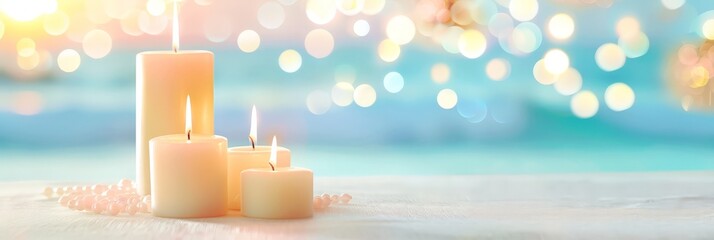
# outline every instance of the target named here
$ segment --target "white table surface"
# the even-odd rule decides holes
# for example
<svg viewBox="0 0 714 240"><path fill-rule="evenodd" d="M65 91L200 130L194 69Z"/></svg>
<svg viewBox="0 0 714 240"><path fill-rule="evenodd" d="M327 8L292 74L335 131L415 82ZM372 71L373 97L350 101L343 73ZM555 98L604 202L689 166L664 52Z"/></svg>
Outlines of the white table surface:
<svg viewBox="0 0 714 240"><path fill-rule="evenodd" d="M350 205L333 205L326 210L318 211L313 218L300 220L267 220L244 218L233 212L226 217L206 219L163 219L144 214L133 216L108 216L68 210L39 194L45 186L58 186L70 184L55 182L0 182L0 239L247 239L442 239L446 238L469 239L479 238L494 239L714 239L714 172L663 172L659 173L612 173L590 174L526 175L339 177L315 179L315 193L350 193L355 197Z"/></svg>

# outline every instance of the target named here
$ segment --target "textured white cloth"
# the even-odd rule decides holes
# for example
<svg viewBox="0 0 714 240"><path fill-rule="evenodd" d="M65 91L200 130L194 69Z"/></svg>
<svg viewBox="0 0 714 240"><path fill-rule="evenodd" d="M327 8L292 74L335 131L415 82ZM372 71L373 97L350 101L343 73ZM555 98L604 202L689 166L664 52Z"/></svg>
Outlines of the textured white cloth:
<svg viewBox="0 0 714 240"><path fill-rule="evenodd" d="M55 200L46 200L41 193L45 186L62 186L68 183L28 182L0 182L0 239L222 239L436 239L450 238L467 239L481 238L504 239L714 239L714 172L666 172L662 173L631 173L532 175L440 176L398 176L318 178L315 182L316 193L350 193L354 198L349 205L332 205L328 209L316 212L314 218L299 220L267 220L244 218L233 212L226 217L206 219L163 219L144 214L133 216L109 216L73 211L58 205Z"/></svg>

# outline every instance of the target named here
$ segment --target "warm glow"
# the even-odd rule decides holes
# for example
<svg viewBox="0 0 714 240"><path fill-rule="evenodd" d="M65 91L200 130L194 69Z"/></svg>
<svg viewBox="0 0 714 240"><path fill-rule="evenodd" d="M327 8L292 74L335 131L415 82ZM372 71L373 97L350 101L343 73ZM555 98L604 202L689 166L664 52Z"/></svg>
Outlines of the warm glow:
<svg viewBox="0 0 714 240"><path fill-rule="evenodd" d="M509 11L513 18L519 21L529 21L533 19L537 14L539 10L539 5L537 0L511 0L508 7Z"/></svg>
<svg viewBox="0 0 714 240"><path fill-rule="evenodd" d="M639 22L636 18L629 16L625 17L624 17L617 22L616 27L616 33L621 37L627 37L628 35L635 34L641 31L641 27Z"/></svg>
<svg viewBox="0 0 714 240"><path fill-rule="evenodd" d="M574 95L571 99L571 104L570 102L571 110L574 115L580 118L584 119L593 117L597 112L599 108L599 102L596 96L593 92L585 90L578 93Z"/></svg>
<svg viewBox="0 0 714 240"><path fill-rule="evenodd" d="M320 115L324 114L329 111L332 105L332 100L331 102L330 94L324 91L320 90L315 90L308 94L306 101L306 106L310 112L316 115Z"/></svg>
<svg viewBox="0 0 714 240"><path fill-rule="evenodd" d="M253 106L251 114L251 120L249 137L253 144L256 142L257 142L257 115L256 108L257 107Z"/></svg>
<svg viewBox="0 0 714 240"><path fill-rule="evenodd" d="M415 35L416 29L413 21L409 18L403 15L399 15L390 19L386 27L386 34L388 38L399 45L403 45L411 42Z"/></svg>
<svg viewBox="0 0 714 240"><path fill-rule="evenodd" d="M81 58L78 52L72 49L66 49L61 52L60 53L57 58L57 63L60 69L65 72L73 72L78 69L81 63Z"/></svg>
<svg viewBox="0 0 714 240"><path fill-rule="evenodd" d="M367 84L361 84L355 88L353 95L354 101L358 106L366 108L372 106L376 101L377 95L375 90L371 85Z"/></svg>
<svg viewBox="0 0 714 240"><path fill-rule="evenodd" d="M257 32L256 32L252 30L244 30L244 31L240 33L237 39L237 43L239 48L244 52L246 53L250 53L255 51L259 48L260 44L260 37Z"/></svg>
<svg viewBox="0 0 714 240"><path fill-rule="evenodd" d="M36 45L35 41L29 38L22 38L17 42L16 47L19 56L25 57L29 57L35 53L36 51Z"/></svg>
<svg viewBox="0 0 714 240"><path fill-rule="evenodd" d="M702 32L703 34L707 39L714 40L714 19L710 19L706 21L705 21L702 26Z"/></svg>
<svg viewBox="0 0 714 240"><path fill-rule="evenodd" d="M56 0L7 0L5 1L0 1L0 9L9 17L17 21L23 22L27 21L31 21L39 17L44 14L54 13L57 9L57 4Z"/></svg>
<svg viewBox="0 0 714 240"><path fill-rule="evenodd" d="M82 44L83 49L86 55L94 59L99 59L104 57L109 54L112 48L112 38L105 30L96 29L89 32L83 37Z"/></svg>
<svg viewBox="0 0 714 240"><path fill-rule="evenodd" d="M287 50L283 51L280 55L278 60L280 68L285 72L287 73L291 73L295 72L299 70L302 64L302 57L296 50L290 49Z"/></svg>
<svg viewBox="0 0 714 240"><path fill-rule="evenodd" d="M191 108L190 95L188 95L186 100L185 119L185 133L187 134L189 141L192 128L192 112Z"/></svg>
<svg viewBox="0 0 714 240"><path fill-rule="evenodd" d="M378 54L380 58L381 59L386 62L393 62L399 58L401 51L401 50L400 46L393 41L389 39L384 39L386 40L381 41L379 45L378 46Z"/></svg>
<svg viewBox="0 0 714 240"><path fill-rule="evenodd" d="M450 69L448 65L442 63L438 63L438 64L433 65L431 69L431 77L434 82L440 84L446 83L449 79L450 77Z"/></svg>
<svg viewBox="0 0 714 240"><path fill-rule="evenodd" d="M607 43L600 46L597 50L595 56L596 63L602 70L610 72L610 71L614 71L623 67L626 61L626 57L625 53L618 45L611 43Z"/></svg>
<svg viewBox="0 0 714 240"><path fill-rule="evenodd" d="M331 97L334 104L341 107L345 107L350 105L353 102L354 88L352 84L348 82L337 82L332 89L331 93Z"/></svg>
<svg viewBox="0 0 714 240"><path fill-rule="evenodd" d="M309 55L319 59L324 58L330 55L334 48L334 39L331 33L324 29L316 29L311 31L306 35L304 44L305 48Z"/></svg>
<svg viewBox="0 0 714 240"><path fill-rule="evenodd" d="M271 150L269 161L272 167L277 165L277 142L276 137L275 135L272 141Z"/></svg>
<svg viewBox="0 0 714 240"><path fill-rule="evenodd" d="M460 36L458 40L458 44L459 52L465 57L470 59L474 59L480 57L485 51L487 46L487 42L485 37L482 33L477 30L465 30Z"/></svg>
<svg viewBox="0 0 714 240"><path fill-rule="evenodd" d="M164 0L148 0L146 3L146 11L150 14L154 16L158 16L164 14L166 7ZM177 1L174 1L175 6Z"/></svg>
<svg viewBox="0 0 714 240"><path fill-rule="evenodd" d="M559 49L553 49L548 51L545 55L543 59L544 66L546 70L552 74L556 75L561 74L567 70L570 66L570 62L569 57L565 52Z"/></svg>
<svg viewBox="0 0 714 240"><path fill-rule="evenodd" d="M173 6L173 16L172 47L173 51L176 52L179 50L179 20L178 1L174 1Z"/></svg>
<svg viewBox="0 0 714 240"><path fill-rule="evenodd" d="M354 33L358 36L365 36L369 33L370 29L370 25L369 24L366 20L361 19L359 20L358 20L354 23L353 28Z"/></svg>
<svg viewBox="0 0 714 240"><path fill-rule="evenodd" d="M487 63L486 68L486 74L489 78L490 79L496 81L500 81L506 78L510 73L510 64L507 60L499 58L491 60Z"/></svg>
<svg viewBox="0 0 714 240"><path fill-rule="evenodd" d="M549 20L548 25L548 30L551 35L556 39L563 40L567 39L571 37L574 31L574 22L572 18L568 15L563 13L560 13L555 15Z"/></svg>
<svg viewBox="0 0 714 240"><path fill-rule="evenodd" d="M451 109L457 105L458 101L458 96L454 90L450 89L443 89L438 93L437 98L437 102L440 107L447 110Z"/></svg>
<svg viewBox="0 0 714 240"><path fill-rule="evenodd" d="M306 14L309 20L318 25L323 25L331 21L335 17L337 10L336 1L332 0L308 0L306 3Z"/></svg>
<svg viewBox="0 0 714 240"><path fill-rule="evenodd" d="M618 112L626 110L632 107L635 101L635 95L633 90L627 85L623 83L614 83L607 88L605 92L605 102L608 107L614 111Z"/></svg>

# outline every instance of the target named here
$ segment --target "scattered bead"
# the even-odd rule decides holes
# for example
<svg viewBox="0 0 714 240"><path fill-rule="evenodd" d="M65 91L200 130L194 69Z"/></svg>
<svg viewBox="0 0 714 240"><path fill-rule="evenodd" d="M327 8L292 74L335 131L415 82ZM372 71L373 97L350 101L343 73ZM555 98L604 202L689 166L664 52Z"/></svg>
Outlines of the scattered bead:
<svg viewBox="0 0 714 240"><path fill-rule="evenodd" d="M125 212L129 215L134 215L136 214L138 210L137 206L133 204L128 204L130 205L126 205L126 209Z"/></svg>
<svg viewBox="0 0 714 240"><path fill-rule="evenodd" d="M68 201L68 208L73 210L77 210L78 202L78 200L74 199L72 199Z"/></svg>
<svg viewBox="0 0 714 240"><path fill-rule="evenodd" d="M93 205L92 207L92 211L97 214L101 214L105 209L106 207L102 201L96 201Z"/></svg>
<svg viewBox="0 0 714 240"><path fill-rule="evenodd" d="M148 213L147 205L142 202L140 202L136 204L138 211L144 213Z"/></svg>
<svg viewBox="0 0 714 240"><path fill-rule="evenodd" d="M47 197L48 199L52 198L54 192L52 188L50 187L46 187L43 192L43 195Z"/></svg>
<svg viewBox="0 0 714 240"><path fill-rule="evenodd" d="M121 188L128 189L132 188L133 183L132 182L131 180L127 179L121 179L118 183L118 184Z"/></svg>
<svg viewBox="0 0 714 240"><path fill-rule="evenodd" d="M317 209L321 209L324 208L322 201L322 198L320 197L314 197L313 204L313 208Z"/></svg>
<svg viewBox="0 0 714 240"><path fill-rule="evenodd" d="M324 206L325 207L329 207L331 204L331 199L329 195L328 194L324 194L320 197L322 198L322 203Z"/></svg>
<svg viewBox="0 0 714 240"><path fill-rule="evenodd" d="M58 197L62 197L60 196L64 195L65 191L64 193L64 188L62 187L57 187L55 191Z"/></svg>
<svg viewBox="0 0 714 240"><path fill-rule="evenodd" d="M340 196L340 203L344 204L348 204L351 201L352 197L350 194L344 193Z"/></svg>
<svg viewBox="0 0 714 240"><path fill-rule="evenodd" d="M102 184L94 184L92 188L93 193L98 194L100 194L106 191L109 188L106 185Z"/></svg>
<svg viewBox="0 0 714 240"><path fill-rule="evenodd" d="M335 194L331 196L331 202L334 203L339 203L339 195Z"/></svg>
<svg viewBox="0 0 714 240"><path fill-rule="evenodd" d="M68 206L68 202L70 199L69 195L65 195L61 196L58 200L58 203L62 206L66 207Z"/></svg>
<svg viewBox="0 0 714 240"><path fill-rule="evenodd" d="M115 216L119 214L121 210L121 205L117 203L110 203L108 209L108 213L113 216Z"/></svg>

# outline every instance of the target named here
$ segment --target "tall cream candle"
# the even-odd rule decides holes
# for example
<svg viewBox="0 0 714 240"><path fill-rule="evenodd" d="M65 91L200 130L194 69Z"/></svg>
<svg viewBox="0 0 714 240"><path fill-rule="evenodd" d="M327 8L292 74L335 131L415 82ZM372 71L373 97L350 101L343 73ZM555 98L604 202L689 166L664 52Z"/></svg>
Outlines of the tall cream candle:
<svg viewBox="0 0 714 240"><path fill-rule="evenodd" d="M213 53L206 51L178 51L178 35L177 14L174 14L173 51L152 51L139 53L136 57L136 175L137 189L140 194L146 195L151 193L149 162L149 140L157 136L182 133L184 125L183 110L185 106L185 98L188 94L192 96L194 118L193 129L195 134L214 135L214 99L213 78L214 58Z"/></svg>

